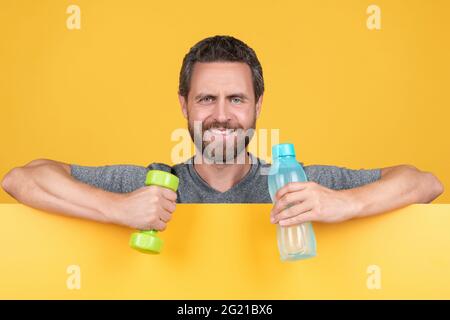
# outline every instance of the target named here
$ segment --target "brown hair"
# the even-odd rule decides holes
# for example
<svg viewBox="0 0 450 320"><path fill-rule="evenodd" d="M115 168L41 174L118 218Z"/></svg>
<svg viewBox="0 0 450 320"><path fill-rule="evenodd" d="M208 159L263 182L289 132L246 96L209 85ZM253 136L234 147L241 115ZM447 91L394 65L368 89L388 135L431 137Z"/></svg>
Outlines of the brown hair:
<svg viewBox="0 0 450 320"><path fill-rule="evenodd" d="M215 36L206 38L195 44L185 56L183 60L179 78L179 94L187 99L190 88L190 81L194 64L197 62L242 62L247 64L251 69L253 81L253 86L256 102L264 91L264 84L262 67L253 49L248 46L243 42L231 36L223 36L217 35Z"/></svg>

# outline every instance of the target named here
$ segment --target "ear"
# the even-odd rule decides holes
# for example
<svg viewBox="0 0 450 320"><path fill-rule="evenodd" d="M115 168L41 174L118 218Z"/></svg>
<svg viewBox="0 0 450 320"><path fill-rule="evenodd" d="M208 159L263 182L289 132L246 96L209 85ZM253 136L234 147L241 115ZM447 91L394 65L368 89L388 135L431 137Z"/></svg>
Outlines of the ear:
<svg viewBox="0 0 450 320"><path fill-rule="evenodd" d="M178 97L182 111L183 115L187 120L188 116L187 107L187 102L185 98L185 97L181 96L183 95L178 94Z"/></svg>
<svg viewBox="0 0 450 320"><path fill-rule="evenodd" d="M256 104L256 118L260 118L259 117L261 110L263 99L263 93L259 98Z"/></svg>

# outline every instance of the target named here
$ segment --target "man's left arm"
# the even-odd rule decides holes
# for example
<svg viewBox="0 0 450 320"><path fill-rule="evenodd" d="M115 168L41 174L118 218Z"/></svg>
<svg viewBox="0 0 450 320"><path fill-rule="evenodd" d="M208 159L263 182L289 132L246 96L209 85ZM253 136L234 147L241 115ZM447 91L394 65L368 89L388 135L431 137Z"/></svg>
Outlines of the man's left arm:
<svg viewBox="0 0 450 320"><path fill-rule="evenodd" d="M315 182L296 182L287 184L276 193L276 201L272 209L271 218L272 223L279 223L284 226L293 225L309 221L332 222L339 222L354 218L369 216L393 210L414 203L429 203L443 193L444 188L441 182L432 173L422 171L410 165L399 165L381 169L381 177L377 181L350 189L336 190L330 189Z"/></svg>

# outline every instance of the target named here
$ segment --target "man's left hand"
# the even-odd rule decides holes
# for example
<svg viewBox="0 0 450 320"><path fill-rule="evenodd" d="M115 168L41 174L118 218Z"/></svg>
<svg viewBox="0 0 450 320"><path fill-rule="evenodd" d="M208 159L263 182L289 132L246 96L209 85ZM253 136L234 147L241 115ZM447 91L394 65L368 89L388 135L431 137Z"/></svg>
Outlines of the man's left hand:
<svg viewBox="0 0 450 320"><path fill-rule="evenodd" d="M278 190L275 196L275 203L271 211L271 223L278 223L282 226L288 226L295 225L310 221L314 221L330 223L340 222L350 219L356 215L358 205L354 198L348 190L333 190L311 181L309 182L292 182L287 184Z"/></svg>

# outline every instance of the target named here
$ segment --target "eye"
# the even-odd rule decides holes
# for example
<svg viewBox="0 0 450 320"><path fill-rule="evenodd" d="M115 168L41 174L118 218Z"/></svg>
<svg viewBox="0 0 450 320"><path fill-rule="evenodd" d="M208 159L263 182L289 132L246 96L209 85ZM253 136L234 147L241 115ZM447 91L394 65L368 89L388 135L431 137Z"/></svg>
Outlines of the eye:
<svg viewBox="0 0 450 320"><path fill-rule="evenodd" d="M202 98L198 101L201 102L208 102L206 103L211 102L213 101L213 97L211 96L206 96Z"/></svg>
<svg viewBox="0 0 450 320"><path fill-rule="evenodd" d="M238 104L242 103L242 99L239 97L232 97L231 101L233 102L231 103Z"/></svg>

